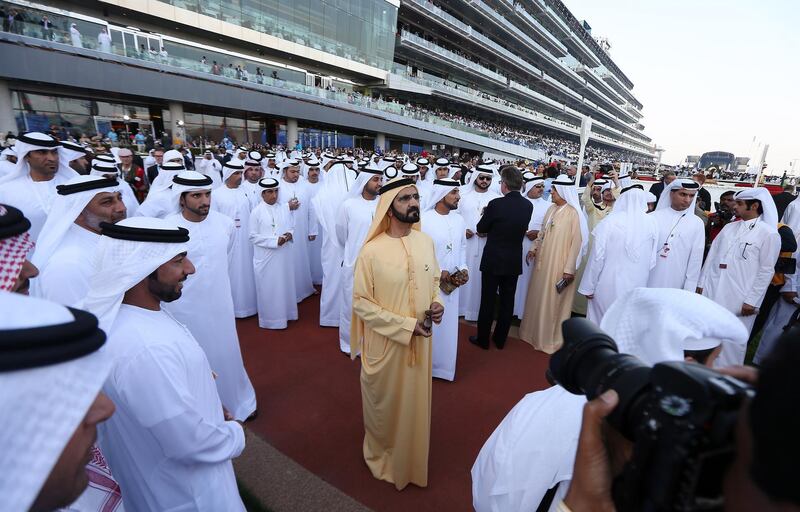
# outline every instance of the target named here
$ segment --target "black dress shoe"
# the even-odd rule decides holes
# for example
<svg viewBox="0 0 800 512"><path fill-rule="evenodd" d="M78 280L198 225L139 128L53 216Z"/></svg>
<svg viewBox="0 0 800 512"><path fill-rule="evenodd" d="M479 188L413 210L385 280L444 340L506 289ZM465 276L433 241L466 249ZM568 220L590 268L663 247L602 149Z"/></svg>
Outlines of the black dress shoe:
<svg viewBox="0 0 800 512"><path fill-rule="evenodd" d="M503 350L505 343L505 341L502 342L494 341L494 343L497 349L499 350Z"/></svg>
<svg viewBox="0 0 800 512"><path fill-rule="evenodd" d="M484 350L489 350L489 345L488 343L484 344L479 341L477 336L470 336L469 338L469 342L474 345L475 345Z"/></svg>
<svg viewBox="0 0 800 512"><path fill-rule="evenodd" d="M258 417L258 411L256 408L244 421L244 422L248 422L254 420Z"/></svg>

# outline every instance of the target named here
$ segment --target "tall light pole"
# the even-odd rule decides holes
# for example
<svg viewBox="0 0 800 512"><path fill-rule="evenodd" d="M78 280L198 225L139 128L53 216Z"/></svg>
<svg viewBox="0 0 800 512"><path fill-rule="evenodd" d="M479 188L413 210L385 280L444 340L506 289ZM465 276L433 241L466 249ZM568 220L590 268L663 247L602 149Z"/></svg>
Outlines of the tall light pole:
<svg viewBox="0 0 800 512"><path fill-rule="evenodd" d="M124 116L123 114L123 119L125 127L126 147L130 145L130 139L128 123L130 120L130 116L126 114Z"/></svg>

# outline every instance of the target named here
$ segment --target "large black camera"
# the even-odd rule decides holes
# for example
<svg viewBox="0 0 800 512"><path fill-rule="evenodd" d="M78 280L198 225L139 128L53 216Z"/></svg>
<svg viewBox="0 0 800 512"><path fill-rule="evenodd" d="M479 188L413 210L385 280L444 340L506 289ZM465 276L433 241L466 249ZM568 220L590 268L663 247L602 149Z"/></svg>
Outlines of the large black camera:
<svg viewBox="0 0 800 512"><path fill-rule="evenodd" d="M612 388L619 394L619 403L607 419L614 428L634 443L632 456L614 483L611 494L619 511L686 511L722 509L722 482L725 471L734 458L734 431L738 412L743 401L755 393L751 387L733 378L722 375L698 364L682 362L665 362L649 367L632 355L620 354L614 341L591 322L581 318L566 320L562 325L564 345L550 360L548 377L572 393L584 395L590 400Z"/></svg>

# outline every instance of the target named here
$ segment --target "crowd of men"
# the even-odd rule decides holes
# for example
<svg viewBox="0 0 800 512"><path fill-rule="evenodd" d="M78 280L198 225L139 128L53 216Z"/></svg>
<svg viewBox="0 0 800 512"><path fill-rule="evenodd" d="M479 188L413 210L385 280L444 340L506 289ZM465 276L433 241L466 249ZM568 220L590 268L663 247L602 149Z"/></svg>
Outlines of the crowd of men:
<svg viewBox="0 0 800 512"><path fill-rule="evenodd" d="M780 225L775 202L765 188L749 188L723 198L707 228L697 211L703 180L666 177L648 192L632 181L629 164L593 162L583 170L553 162L531 163L340 150L233 147L193 158L185 151L156 149L139 165L129 148L102 153L34 131L20 136L0 164L0 330L15 333L1 344L0 375L19 382L2 412L37 393L70 414L28 420L54 431L24 486L3 479L2 491L14 489L12 509L53 508L73 502L77 510L96 510L99 503L139 510L242 510L231 462L245 448L242 424L257 415L256 395L242 360L235 319L256 315L262 329L288 329L298 318L298 303L320 292L319 325L339 329L339 350L361 362L365 462L375 477L397 486L427 486L432 378L456 380L459 317L479 323L471 342L482 349L504 348L514 315L520 318L519 337L536 349L551 354L562 346L561 323L574 312L585 316L613 336L621 348L651 364L690 356L712 367L743 364L756 319L763 330L755 361L766 361L784 327L794 321L798 303L794 267L800 223L800 202L789 202ZM557 387L525 397L488 440L473 469L473 499L478 510L527 510L538 505L546 491L570 479L583 401ZM0 457L26 473L23 450L33 442L17 431L0 439ZM49 471L60 456L79 469L92 454L85 472L95 484L85 490L85 477L50 485ZM549 421L564 425L548 448L521 462L522 455L542 447L534 437ZM66 376L92 374L83 387L57 374L63 368ZM46 340L29 346L19 345L26 339ZM18 312L40 310L36 318ZM91 435L99 423L98 443Z"/></svg>

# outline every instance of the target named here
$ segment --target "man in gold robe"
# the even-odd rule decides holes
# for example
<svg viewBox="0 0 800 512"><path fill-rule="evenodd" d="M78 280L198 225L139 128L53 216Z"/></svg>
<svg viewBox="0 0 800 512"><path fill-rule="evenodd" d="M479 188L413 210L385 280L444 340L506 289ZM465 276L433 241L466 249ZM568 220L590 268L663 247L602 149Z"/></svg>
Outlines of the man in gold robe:
<svg viewBox="0 0 800 512"><path fill-rule="evenodd" d="M574 183L567 175L561 175L552 182L551 197L554 204L549 208L543 220L542 227L527 256L528 261L535 259L535 266L529 283L525 309L519 331L521 339L529 343L536 349L551 354L559 349L563 341L560 324L570 316L575 290L575 276L577 266L585 253L589 235L586 219L581 209Z"/></svg>
<svg viewBox="0 0 800 512"><path fill-rule="evenodd" d="M412 482L421 487L427 486L431 412L432 366L431 322L440 323L444 310L439 294L440 272L432 239L420 230L419 192L411 179L400 176L390 181L380 189L380 199L372 224L355 264L354 275L352 324L350 341L352 358L361 353L362 370L360 375L365 434L363 450L365 460L375 478L393 483L399 491Z"/></svg>

